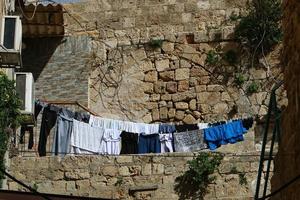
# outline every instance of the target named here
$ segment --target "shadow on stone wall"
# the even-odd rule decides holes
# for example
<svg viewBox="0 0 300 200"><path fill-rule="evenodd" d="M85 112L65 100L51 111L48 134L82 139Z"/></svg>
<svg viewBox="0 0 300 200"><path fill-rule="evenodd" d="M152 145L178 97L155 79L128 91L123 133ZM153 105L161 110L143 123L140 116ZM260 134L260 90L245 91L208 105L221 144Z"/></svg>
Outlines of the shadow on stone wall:
<svg viewBox="0 0 300 200"><path fill-rule="evenodd" d="M59 45L63 43L63 37L56 37L54 38L25 38L23 41L24 45L25 43L25 48L22 53L23 67L20 71L28 72L32 72L35 80L37 80L45 67L50 60Z"/></svg>
<svg viewBox="0 0 300 200"><path fill-rule="evenodd" d="M193 184L193 181L189 177L185 175L180 175L182 176L178 176L175 180L175 185L174 189L178 195L180 200L189 199L196 199L201 200L203 199L205 194L206 194L205 191L199 189L196 184Z"/></svg>

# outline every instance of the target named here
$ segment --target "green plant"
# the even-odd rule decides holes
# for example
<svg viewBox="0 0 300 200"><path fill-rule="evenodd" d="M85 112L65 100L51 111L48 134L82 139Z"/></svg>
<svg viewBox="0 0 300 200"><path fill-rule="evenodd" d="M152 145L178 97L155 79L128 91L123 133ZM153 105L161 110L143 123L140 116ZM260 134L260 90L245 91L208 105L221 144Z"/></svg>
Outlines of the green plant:
<svg viewBox="0 0 300 200"><path fill-rule="evenodd" d="M185 198L188 196L183 196L185 190L190 190L186 193L190 195L195 193L202 198L205 193L206 195L208 185L212 183L215 179L215 176L212 175L218 167L220 165L222 158L223 160L223 155L216 153L200 152L193 160L189 161L188 162L189 169L181 176L176 178L177 183L175 187L176 191L181 194L181 197Z"/></svg>
<svg viewBox="0 0 300 200"><path fill-rule="evenodd" d="M245 78L243 75L238 73L238 74L235 75L235 83L240 86L243 85L246 79Z"/></svg>
<svg viewBox="0 0 300 200"><path fill-rule="evenodd" d="M159 48L161 48L163 44L163 40L159 39L151 39L149 43L149 46L154 49Z"/></svg>
<svg viewBox="0 0 300 200"><path fill-rule="evenodd" d="M13 130L14 129L19 125L20 115L19 109L21 104L20 100L17 95L15 90L14 81L9 80L7 76L4 73L0 72L0 169L5 170L4 158L7 148L9 140L9 137ZM4 174L0 173L0 180L4 179Z"/></svg>
<svg viewBox="0 0 300 200"><path fill-rule="evenodd" d="M215 64L220 60L219 57L218 53L216 51L210 50L207 54L206 63L210 65L214 65Z"/></svg>
<svg viewBox="0 0 300 200"><path fill-rule="evenodd" d="M238 59L237 53L233 50L229 50L225 53L223 58L231 65L233 65L237 63Z"/></svg>
<svg viewBox="0 0 300 200"><path fill-rule="evenodd" d="M239 173L239 184L242 185L247 185L248 183L246 176L246 174L244 173Z"/></svg>
<svg viewBox="0 0 300 200"><path fill-rule="evenodd" d="M247 90L249 94L250 92L250 94L258 92L259 86L256 82L252 82L248 87Z"/></svg>
<svg viewBox="0 0 300 200"><path fill-rule="evenodd" d="M270 50L275 45L281 40L282 36L281 24L280 22L282 15L281 4L281 0L254 0L250 5L249 10L250 10L248 15L241 18L240 22L237 26L235 32L236 37L240 42L242 44L246 46L254 56L258 56L263 54Z"/></svg>

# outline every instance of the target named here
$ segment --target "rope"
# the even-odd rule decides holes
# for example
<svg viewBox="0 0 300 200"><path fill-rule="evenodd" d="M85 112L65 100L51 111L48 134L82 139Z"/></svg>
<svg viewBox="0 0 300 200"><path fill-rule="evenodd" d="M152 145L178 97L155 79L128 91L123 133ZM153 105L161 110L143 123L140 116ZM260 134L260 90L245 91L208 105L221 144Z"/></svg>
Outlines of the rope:
<svg viewBox="0 0 300 200"><path fill-rule="evenodd" d="M31 187L27 185L21 181L17 179L13 176L8 173L4 170L0 168L0 172L1 172L7 176L7 177L11 179L17 183L21 185L33 193L37 195L42 197L43 198L47 200L51 200L50 198L43 194L38 192L34 189Z"/></svg>
<svg viewBox="0 0 300 200"><path fill-rule="evenodd" d="M19 6L23 16L28 20L30 21L34 18L38 5L39 0L36 1L36 3L33 13L31 17L27 17L24 11L23 10L22 5L20 1L21 0L18 0Z"/></svg>

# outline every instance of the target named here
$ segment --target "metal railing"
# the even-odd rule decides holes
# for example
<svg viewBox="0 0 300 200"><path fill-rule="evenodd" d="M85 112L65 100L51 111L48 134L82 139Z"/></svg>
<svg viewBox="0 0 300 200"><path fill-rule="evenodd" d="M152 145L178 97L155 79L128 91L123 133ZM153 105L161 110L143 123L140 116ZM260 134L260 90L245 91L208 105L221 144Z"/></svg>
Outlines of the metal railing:
<svg viewBox="0 0 300 200"><path fill-rule="evenodd" d="M273 153L275 141L276 139L280 144L281 128L280 124L281 120L281 113L278 108L277 105L276 93L277 89L281 87L283 85L283 81L281 81L275 85L271 92L271 94L268 108L268 112L266 117L266 121L263 138L262 145L261 153L257 179L255 196L255 200L263 199L267 198L266 196L268 185L269 178L270 174L271 161L273 160ZM266 157L267 151L266 153L266 148L271 118L273 118L275 122L275 125L272 133L270 149L268 154ZM262 197L260 197L260 189L261 183L264 164L264 161L267 161L267 165L265 178L263 190Z"/></svg>

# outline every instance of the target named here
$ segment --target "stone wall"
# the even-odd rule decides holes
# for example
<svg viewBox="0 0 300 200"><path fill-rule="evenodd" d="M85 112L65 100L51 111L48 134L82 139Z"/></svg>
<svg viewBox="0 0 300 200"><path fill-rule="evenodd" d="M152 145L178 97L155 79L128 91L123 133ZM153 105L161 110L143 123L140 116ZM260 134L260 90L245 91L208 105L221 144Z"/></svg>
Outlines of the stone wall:
<svg viewBox="0 0 300 200"><path fill-rule="evenodd" d="M298 0L286 0L283 5L285 9L283 25L285 37L284 38L284 47L283 60L285 64L285 69L284 73L285 79L285 85L289 102L288 106L284 114L282 122L282 137L277 157L275 161L275 173L272 179L272 190L274 191L286 183L299 175L300 160L299 157L300 149L299 151L300 133L299 135L300 125L299 121L300 113L299 105L300 101L300 56L300 25L299 19L300 7ZM299 189L299 180L298 180L280 192L274 197L271 199L290 200L294 200L299 199L300 194Z"/></svg>
<svg viewBox="0 0 300 200"><path fill-rule="evenodd" d="M101 1L83 1L63 5L66 11L64 15L65 31L67 35L63 38L28 38L24 39L25 48L23 52L24 70L33 72L36 80L36 98L51 100L76 100L82 102L103 117L151 123L164 122L185 123L208 122L250 116L261 118L266 114L270 90L276 81L282 78L281 67L278 57L281 51L280 45L260 63L252 66L247 55L241 55L241 50L233 38L234 27L238 22L235 17L246 13L246 1L224 0L210 0L192 1L184 0L142 1L130 0L126 1L112 0ZM229 51L234 51L237 57L236 64L228 63L224 58ZM219 60L216 64L211 64L206 60L210 52L217 52ZM248 93L246 88L253 83L258 84L259 90L252 94ZM241 73L245 79L245 83L241 85L236 84L235 77ZM284 91L278 92L281 106L287 103ZM254 134L261 135L261 130ZM253 133L250 139L254 141Z"/></svg>
<svg viewBox="0 0 300 200"><path fill-rule="evenodd" d="M89 62L91 51L90 38L84 35L84 36L59 38L27 38L23 39L24 47L25 47L22 53L23 65L22 71L33 73L35 81L35 96L38 99L53 100L78 101L88 106L88 93L89 89L88 85L88 81L89 68L87 64Z"/></svg>
<svg viewBox="0 0 300 200"><path fill-rule="evenodd" d="M145 155L125 156L68 156L62 159L58 157L29 158L23 157L16 157L10 160L9 173L28 184L37 188L41 192L76 195L102 198L125 199L190 199L193 195L180 189L175 190L175 179L181 175L188 169L187 162L193 158L195 154L189 153L177 153L175 154ZM218 170L215 174L216 178L215 182L209 185L207 194L204 199L236 199L242 200L252 199L257 172L259 158L257 154L246 154L236 155L230 154L225 156ZM8 190L23 190L25 189L10 180L8 180ZM186 189L190 189L190 186L184 185L180 185Z"/></svg>

